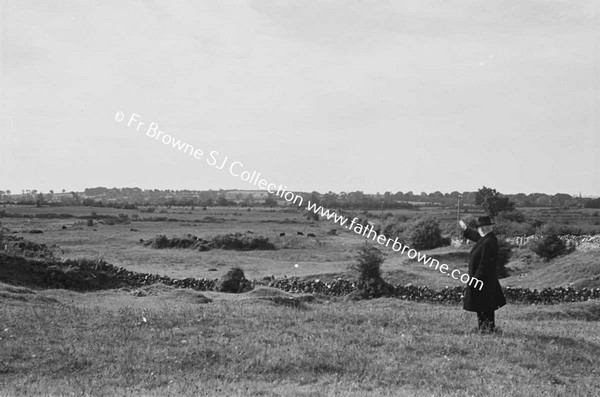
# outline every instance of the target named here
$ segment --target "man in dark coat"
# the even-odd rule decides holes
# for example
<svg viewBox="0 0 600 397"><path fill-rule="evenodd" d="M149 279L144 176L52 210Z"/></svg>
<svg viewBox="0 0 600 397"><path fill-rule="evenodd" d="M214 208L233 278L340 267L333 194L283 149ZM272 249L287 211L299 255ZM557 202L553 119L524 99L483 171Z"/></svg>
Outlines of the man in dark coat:
<svg viewBox="0 0 600 397"><path fill-rule="evenodd" d="M477 312L479 329L482 332L493 332L495 328L495 311L506 304L506 301L497 277L496 263L498 256L498 243L497 238L493 232L493 224L488 216L478 217L477 231L468 227L461 219L460 224L464 231L464 237L476 243L470 252L469 269L469 276L482 281L484 286L479 283L470 282L466 289L463 306L464 310Z"/></svg>

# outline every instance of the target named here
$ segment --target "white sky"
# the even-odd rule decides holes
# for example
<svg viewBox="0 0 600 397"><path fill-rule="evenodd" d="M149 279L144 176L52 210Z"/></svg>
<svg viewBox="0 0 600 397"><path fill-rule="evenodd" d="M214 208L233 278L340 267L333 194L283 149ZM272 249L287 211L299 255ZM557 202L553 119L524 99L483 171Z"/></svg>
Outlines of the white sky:
<svg viewBox="0 0 600 397"><path fill-rule="evenodd" d="M0 189L75 190L96 186L183 189L253 188L237 178L165 146L114 120L115 112L138 113L145 123L156 122L160 129L205 151L216 150L273 182L298 191L430 192L473 191L485 185L505 193L534 192L600 195L600 1L471 0L399 1L383 0L127 1L0 1Z"/></svg>

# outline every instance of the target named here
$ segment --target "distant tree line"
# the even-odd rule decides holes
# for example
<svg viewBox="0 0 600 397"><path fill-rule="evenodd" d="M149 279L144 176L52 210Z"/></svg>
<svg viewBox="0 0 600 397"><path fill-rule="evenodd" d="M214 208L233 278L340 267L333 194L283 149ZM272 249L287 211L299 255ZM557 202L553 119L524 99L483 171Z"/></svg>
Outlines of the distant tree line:
<svg viewBox="0 0 600 397"><path fill-rule="evenodd" d="M251 194L233 194L226 190L169 190L130 188L115 188L98 187L87 188L82 192L68 192L56 193L52 190L48 193L42 193L35 190L24 190L19 193L8 190L0 190L0 202L17 204L42 205L71 205L122 207L143 205L164 206L236 206L245 207L260 206L275 207L289 204L280 197L272 195L257 197ZM326 193L313 192L307 193L299 193L306 201L310 199L318 201L320 205L332 209L363 209L368 210L414 208L424 205L447 207L456 207L460 195L461 205L483 207L493 213L498 213L494 206L513 203L514 207L575 207L600 208L600 199L583 198L563 193L552 195L541 193L501 195L491 189L485 191L484 200L481 192L458 192L444 193L437 191L430 193L423 192L416 194L411 191L406 192L367 194L361 191L335 193L330 191Z"/></svg>

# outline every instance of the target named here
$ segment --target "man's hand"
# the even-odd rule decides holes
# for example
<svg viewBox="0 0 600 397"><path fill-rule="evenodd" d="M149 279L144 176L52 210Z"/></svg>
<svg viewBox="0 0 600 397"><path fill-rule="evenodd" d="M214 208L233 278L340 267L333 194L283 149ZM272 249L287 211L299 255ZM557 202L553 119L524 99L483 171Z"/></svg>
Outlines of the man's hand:
<svg viewBox="0 0 600 397"><path fill-rule="evenodd" d="M467 229L467 226L463 220L459 220L459 224L462 229L465 230Z"/></svg>

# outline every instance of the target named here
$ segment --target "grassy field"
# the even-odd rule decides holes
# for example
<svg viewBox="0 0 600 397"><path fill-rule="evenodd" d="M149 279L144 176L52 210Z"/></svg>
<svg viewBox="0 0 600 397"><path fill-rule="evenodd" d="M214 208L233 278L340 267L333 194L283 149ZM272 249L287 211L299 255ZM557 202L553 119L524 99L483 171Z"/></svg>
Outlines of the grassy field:
<svg viewBox="0 0 600 397"><path fill-rule="evenodd" d="M2 310L0 377L3 395L257 395L268 396L291 395L449 395L514 396L553 395L596 395L600 389L600 304L596 301L539 308L513 305L497 312L502 335L480 335L469 332L475 325L475 317L457 307L406 302L395 299L349 302L320 300L291 307L268 298L285 294L267 288L240 295L204 293L212 302L206 303L197 292L172 290L164 287L149 290L147 296L137 297L123 290L82 294L66 291L47 291L35 293L5 294Z"/></svg>
<svg viewBox="0 0 600 397"><path fill-rule="evenodd" d="M368 395L413 396L600 395L600 301L543 306L508 305L497 312L497 324L503 332L498 335L480 335L470 331L477 325L474 313L464 312L460 306L407 302L393 298L354 302L330 298L292 295L266 287L243 294L202 293L157 285L134 291L124 289L90 293L19 288L0 283L0 395L241 395L284 396ZM335 224L325 220L310 224L297 213L254 209L249 212L237 208L177 209L165 214L98 208L58 208L4 207L6 213L67 213L79 216L137 214L140 218L162 216L179 220L166 222L132 222L128 224L86 226L85 219L2 218L2 225L31 241L57 245L61 258L99 257L130 270L184 278L218 278L232 266L242 266L248 278L258 279L266 276L316 278L354 277L347 267L355 261L356 248L364 239L340 228L337 237L326 234ZM507 267L513 272L501 285L537 288L561 286L600 287L600 268L597 251L579 251L545 263L525 249L518 249ZM274 241L278 251L196 251L181 249L154 250L139 243L160 234L179 236L189 233L205 238L219 234L250 231ZM387 255L382 267L385 279L394 283L424 285L436 288L462 285L454 280L384 248ZM453 267L465 271L468 248L445 247L427 252ZM452 210L434 209L438 217L452 219ZM584 222L580 212L572 212L566 222ZM414 218L426 211L410 212ZM40 234L26 233L35 229L44 231Z"/></svg>

